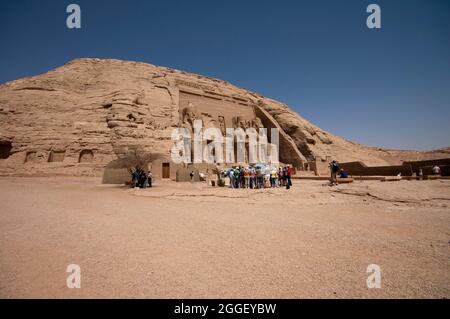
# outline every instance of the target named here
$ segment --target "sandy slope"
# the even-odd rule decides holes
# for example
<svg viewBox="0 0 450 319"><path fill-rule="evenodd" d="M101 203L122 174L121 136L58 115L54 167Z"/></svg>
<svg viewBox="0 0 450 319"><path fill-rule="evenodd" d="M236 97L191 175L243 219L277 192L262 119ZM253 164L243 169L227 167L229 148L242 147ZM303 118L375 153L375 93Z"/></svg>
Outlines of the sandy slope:
<svg viewBox="0 0 450 319"><path fill-rule="evenodd" d="M81 178L0 178L0 297L264 297L296 298L304 297L450 297L450 212L448 206L450 198L450 181L361 182L332 189L314 181L294 181L294 188L289 191L282 189L255 191L204 188L201 184L158 183L155 188L142 191L101 185L97 179ZM82 289L66 288L66 266L71 263L80 264L82 272ZM366 267L374 262L382 268L382 288L369 290L366 285Z"/></svg>

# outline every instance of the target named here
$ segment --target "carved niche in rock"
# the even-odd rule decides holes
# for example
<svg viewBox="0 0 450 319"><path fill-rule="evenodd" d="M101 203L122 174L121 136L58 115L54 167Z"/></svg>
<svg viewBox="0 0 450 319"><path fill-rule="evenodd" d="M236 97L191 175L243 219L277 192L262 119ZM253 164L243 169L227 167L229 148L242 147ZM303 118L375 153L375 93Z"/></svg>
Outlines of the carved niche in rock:
<svg viewBox="0 0 450 319"><path fill-rule="evenodd" d="M94 154L92 150L82 150L80 153L79 159L79 163L89 163L93 162L94 156Z"/></svg>
<svg viewBox="0 0 450 319"><path fill-rule="evenodd" d="M63 162L65 157L65 151L57 150L52 150L49 155L48 160L48 162Z"/></svg>

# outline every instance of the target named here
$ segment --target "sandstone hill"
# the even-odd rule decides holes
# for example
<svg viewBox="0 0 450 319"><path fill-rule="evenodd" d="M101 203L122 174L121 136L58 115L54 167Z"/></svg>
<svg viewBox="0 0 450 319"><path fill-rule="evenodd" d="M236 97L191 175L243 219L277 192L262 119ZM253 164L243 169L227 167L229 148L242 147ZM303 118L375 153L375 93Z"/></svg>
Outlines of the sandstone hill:
<svg viewBox="0 0 450 319"><path fill-rule="evenodd" d="M99 175L107 164L133 149L169 156L172 143L170 138L172 130L189 122L189 106L193 105L197 107L194 115L214 126L235 125L260 125L252 117L253 107L272 125L282 128L281 136L290 154L294 154L305 163L333 158L342 162L362 161L369 165L399 164L403 160L450 157L450 150L446 149L425 153L421 152L388 150L364 146L333 135L312 124L284 104L237 87L225 81L163 67L143 63L117 60L79 59L41 75L12 81L0 86L0 174L52 174Z"/></svg>

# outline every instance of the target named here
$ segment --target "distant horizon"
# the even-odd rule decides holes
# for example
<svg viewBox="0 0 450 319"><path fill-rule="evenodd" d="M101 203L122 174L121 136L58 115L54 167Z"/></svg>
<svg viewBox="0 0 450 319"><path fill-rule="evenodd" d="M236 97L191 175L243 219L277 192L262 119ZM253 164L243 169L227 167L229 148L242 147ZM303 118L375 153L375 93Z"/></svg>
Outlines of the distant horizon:
<svg viewBox="0 0 450 319"><path fill-rule="evenodd" d="M0 84L41 74L76 59L91 58L128 60L167 67L222 80L286 104L299 115L325 131L353 142L375 148L410 151L432 151L449 148L450 127L447 120L450 116L450 3L446 0L380 1L349 0L341 3L329 0L323 0L312 3L304 1L281 1L275 5L269 1L231 1L226 3L202 0L186 3L162 3L154 1L132 0L126 2L77 0L82 12L82 28L73 31L66 27L66 6L74 2L45 0L40 2L20 0L4 4L0 17L0 35L4 41L0 57ZM377 3L381 8L381 29L371 30L366 27L366 7L371 3Z"/></svg>

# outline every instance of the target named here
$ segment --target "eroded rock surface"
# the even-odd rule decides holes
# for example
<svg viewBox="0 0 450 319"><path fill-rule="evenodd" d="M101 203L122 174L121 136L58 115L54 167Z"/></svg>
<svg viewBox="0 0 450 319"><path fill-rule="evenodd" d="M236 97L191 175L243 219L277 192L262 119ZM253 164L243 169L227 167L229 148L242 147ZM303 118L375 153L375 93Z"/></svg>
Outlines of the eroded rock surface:
<svg viewBox="0 0 450 319"><path fill-rule="evenodd" d="M44 174L100 175L105 165L133 149L161 154L168 160L172 143L170 138L173 128L181 126L188 120L189 110L183 103L194 104L193 109L197 109L195 116L202 118L207 126L215 126L223 130L230 125L261 127L261 119L252 116L255 107L264 110L274 125L283 128L281 134L288 152L303 162L318 158L326 160L327 156L343 161L362 161L370 165L381 165L398 161L402 153L391 153L385 150L366 147L333 135L312 124L290 109L287 105L235 86L227 82L207 77L143 63L115 60L77 59L65 65L38 76L16 80L0 86L0 174Z"/></svg>

